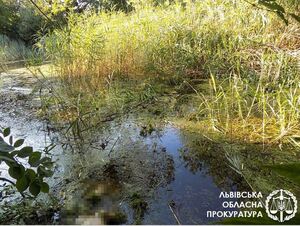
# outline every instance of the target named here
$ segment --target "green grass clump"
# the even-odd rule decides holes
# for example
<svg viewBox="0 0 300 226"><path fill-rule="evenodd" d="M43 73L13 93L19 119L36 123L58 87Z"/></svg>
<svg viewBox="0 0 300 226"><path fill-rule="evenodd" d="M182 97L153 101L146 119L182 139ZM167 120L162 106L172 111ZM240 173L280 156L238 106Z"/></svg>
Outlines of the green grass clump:
<svg viewBox="0 0 300 226"><path fill-rule="evenodd" d="M14 40L9 38L9 37L0 34L0 62L5 63L3 62L13 61L22 60L31 56L32 56L32 51L30 48L26 47L25 43L19 40Z"/></svg>
<svg viewBox="0 0 300 226"><path fill-rule="evenodd" d="M209 125L211 129L235 140L239 140L245 142L270 144L287 143L291 143L299 148L300 129L300 93L299 78L288 79L282 82L277 81L268 82L261 80L254 83L235 75L225 79L221 82L217 82L213 75L210 80L210 93L202 94L198 94L202 102L199 107L199 122Z"/></svg>

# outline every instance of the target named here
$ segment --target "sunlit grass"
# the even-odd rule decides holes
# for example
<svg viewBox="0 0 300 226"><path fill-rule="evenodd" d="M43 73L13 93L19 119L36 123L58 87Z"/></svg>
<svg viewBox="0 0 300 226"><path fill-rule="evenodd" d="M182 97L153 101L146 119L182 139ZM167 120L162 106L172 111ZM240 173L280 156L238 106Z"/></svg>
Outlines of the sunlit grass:
<svg viewBox="0 0 300 226"><path fill-rule="evenodd" d="M89 83L97 86L105 78L121 75L138 76L185 74L192 76L208 76L209 69L221 76L225 71L234 69L239 70L258 70L262 63L259 55L277 48L284 48L292 53L299 47L299 43L296 32L298 28L294 24L287 28L277 17L262 10L256 10L244 2L228 1L210 1L206 0L194 3L188 3L183 7L180 3L162 7L143 6L133 13L125 14L121 12L103 13L98 14L74 15L70 16L68 26L62 30L56 30L40 42L48 55L59 67L61 76L76 78L87 76Z"/></svg>
<svg viewBox="0 0 300 226"><path fill-rule="evenodd" d="M202 1L166 4L154 7L150 4L135 5L135 10L130 13L114 12L87 13L83 15L70 15L68 25L63 29L57 29L41 39L38 46L54 64L58 74L65 86L65 94L71 96L69 100L75 107L79 97L82 103L86 101L81 107L91 105L101 109L111 101L119 103L113 108L122 108L133 100L123 95L125 89L118 89L115 81L122 82L135 81L127 90L136 90L137 84L153 78L168 79L174 77L189 81L193 87L193 81L200 79L208 79L210 83L209 91L195 90L196 95L201 99L197 118L199 122L208 123L213 130L236 139L252 142L279 143L289 141L298 146L297 140L300 136L299 117L299 101L300 31L299 24L291 23L288 27L276 15L265 10L255 8L243 1L228 0ZM111 95L113 90L117 93L123 91L120 95Z"/></svg>
<svg viewBox="0 0 300 226"><path fill-rule="evenodd" d="M290 142L299 147L300 129L300 87L299 78L290 80L280 83L276 81L268 82L260 80L255 84L243 80L239 77L233 76L225 80L221 83L217 83L212 75L211 82L210 94L201 94L202 103L199 107L199 114L206 119L203 123L210 126L215 132L221 133L233 139L243 141L255 143L285 143Z"/></svg>

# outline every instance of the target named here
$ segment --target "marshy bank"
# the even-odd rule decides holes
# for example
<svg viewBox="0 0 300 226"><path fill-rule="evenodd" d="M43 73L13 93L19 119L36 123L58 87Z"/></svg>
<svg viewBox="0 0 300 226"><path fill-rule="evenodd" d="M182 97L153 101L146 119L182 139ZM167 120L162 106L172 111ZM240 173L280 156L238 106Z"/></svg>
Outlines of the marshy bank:
<svg viewBox="0 0 300 226"><path fill-rule="evenodd" d="M299 159L300 117L299 24L291 19L288 26L273 12L254 7L246 2L228 1L204 1L197 2L154 4L149 1L133 3L131 11L89 11L85 13L69 12L66 23L40 35L35 47L43 58L51 61L51 65L30 68L30 74L22 69L2 73L1 103L0 116L4 127L11 127L16 136L25 137L28 144L38 149L50 145L57 147L51 151L54 162L54 175L48 181L50 188L49 194L41 197L50 202L50 210L44 206L39 207L39 214L33 205L24 212L17 208L18 216L15 223L37 223L90 224L170 224L245 223L244 219L207 218L206 212L210 210L223 210L219 195L221 191L261 191L264 196L279 188L287 189L299 198ZM293 1L284 4L288 13L299 8L299 3ZM271 219L265 218L247 222L253 224L272 223ZM7 208L10 218L1 217L4 223L10 223L16 214ZM34 217L30 220L26 219L29 211ZM297 223L299 215L288 223Z"/></svg>
<svg viewBox="0 0 300 226"><path fill-rule="evenodd" d="M161 107L175 97L168 95L162 98L160 106L158 100L137 112L130 113L125 117L118 117L110 120L100 126L85 130L86 123L78 124L77 133L67 133L68 126L64 127L54 141L57 145L64 146L68 140L69 146L64 147L64 151L54 150L53 154L58 156L57 164L58 168L55 172L54 179L51 183L50 195L55 195L58 199L49 211L45 206L40 207L46 214L38 217L35 210L31 210L34 216L31 222L38 222L42 217L48 223L53 223L53 217L55 213L59 213L58 218L60 223L71 224L117 224L121 223L164 224L206 224L223 220L214 218L210 219L205 215L207 210L221 210L222 206L219 197L220 191L235 191L257 189L267 194L278 186L287 186L297 192L296 184L277 175L273 169L274 163L295 162L294 155L288 156L279 149L268 149L259 144L240 144L214 140L201 133L187 122L180 121L169 108L166 113ZM7 105L2 105L2 120L14 120L20 117L19 124L15 122L11 130L25 133L16 135L26 137L30 144L45 146L40 141L44 134L41 128L45 128L45 124L41 122L42 113L41 102L47 99L48 93L42 99L28 98L32 92L27 92L24 98L10 99ZM34 78L25 76L23 83L19 80L21 76L16 79L3 79L5 86L11 92L9 96L15 95L16 90L20 92L26 90L28 84L31 88L37 82ZM230 166L230 157L236 157L237 155L244 167L243 176L234 171ZM18 103L19 99L27 100L21 106L25 107L28 102L27 119L22 113L18 117L14 103ZM39 125L38 134L33 134L33 120ZM36 109L32 109L34 100L38 102ZM26 112L25 108L20 108L22 112ZM54 131L47 131L52 134L52 139ZM8 90L4 89L3 94Z"/></svg>

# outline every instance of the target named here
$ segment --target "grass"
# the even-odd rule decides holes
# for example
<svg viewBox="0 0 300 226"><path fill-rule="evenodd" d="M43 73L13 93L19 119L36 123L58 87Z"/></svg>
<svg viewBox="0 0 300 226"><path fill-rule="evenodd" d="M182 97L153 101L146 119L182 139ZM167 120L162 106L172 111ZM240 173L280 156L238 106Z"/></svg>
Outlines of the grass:
<svg viewBox="0 0 300 226"><path fill-rule="evenodd" d="M281 83L277 81L267 82L260 80L254 84L240 77L232 76L218 84L213 76L210 80L210 93L206 94L198 94L203 102L199 107L199 121L209 125L215 131L223 134L234 139L246 142L271 144L278 143L285 143L290 142L299 148L300 129L300 110L299 106L300 102L300 95L299 78L294 78Z"/></svg>
<svg viewBox="0 0 300 226"><path fill-rule="evenodd" d="M50 57L59 67L62 76L83 79L88 77L89 83L96 86L106 78L120 75L141 76L184 74L199 77L209 77L209 69L219 75L233 68L240 70L247 68L254 70L260 66L260 55L264 52L280 46L294 50L300 42L294 37L297 27L292 25L288 28L274 15L262 10L256 10L244 2L226 1L217 0L213 2L208 0L195 3L189 3L184 6L178 3L163 7L153 7L148 5L141 7L133 13L125 14L120 12L78 15L70 15L68 26L62 30L56 30L42 40L41 44ZM265 59L266 62L273 59Z"/></svg>
<svg viewBox="0 0 300 226"><path fill-rule="evenodd" d="M268 165L267 168L268 168L275 171L276 173L285 178L286 178L292 182L298 185L300 185L300 173L299 175L300 169L300 164L298 163L293 163L289 164L284 164L272 165Z"/></svg>
<svg viewBox="0 0 300 226"><path fill-rule="evenodd" d="M0 34L0 62L2 63L6 62L13 61L23 60L32 56L32 50L28 47L25 44L25 43L19 40L13 40L6 36Z"/></svg>
<svg viewBox="0 0 300 226"><path fill-rule="evenodd" d="M299 61L300 33L299 24L293 22L288 27L276 15L265 10L254 8L244 1L204 0L195 2L191 1L168 3L154 6L147 1L134 5L135 10L127 14L115 11L95 13L89 12L82 15L70 15L66 28L56 30L41 38L38 46L54 64L58 75L64 85L64 98L77 108L80 101L83 110L88 112L91 106L104 109L111 99L117 100L114 109L123 108L137 99L128 97L127 93L144 93L138 87L147 87L155 80L173 86L181 85L182 81L187 81L201 100L196 113L199 123L208 123L212 129L228 137L234 135L234 139L263 143L284 143L288 141L298 147L299 129ZM196 82L205 78L210 84L206 91L198 87ZM287 8L295 7L296 1L291 1L290 5L285 3ZM122 83L129 84L125 89L118 88ZM112 91L121 95L110 95Z"/></svg>

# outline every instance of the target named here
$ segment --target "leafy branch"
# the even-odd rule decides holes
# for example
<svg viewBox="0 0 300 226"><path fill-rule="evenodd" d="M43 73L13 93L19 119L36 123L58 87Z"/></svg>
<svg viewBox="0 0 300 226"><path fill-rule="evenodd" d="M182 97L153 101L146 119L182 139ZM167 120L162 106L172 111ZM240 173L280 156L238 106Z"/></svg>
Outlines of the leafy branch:
<svg viewBox="0 0 300 226"><path fill-rule="evenodd" d="M253 3L253 2L246 0L242 0L244 1L256 8L266 10L278 14L276 15L280 18L288 25L289 22L288 17L290 17L300 23L300 16L299 16L294 13L286 12L286 11L283 6L282 6L275 1L277 0L258 0L257 3Z"/></svg>
<svg viewBox="0 0 300 226"><path fill-rule="evenodd" d="M40 192L49 193L49 186L44 180L44 179L53 175L53 171L51 170L53 165L51 158L47 157L42 157L42 152L38 151L33 151L33 148L29 146L23 146L24 142L24 139L19 139L15 141L13 137L9 134L11 133L10 128L6 128L0 131L0 165L3 161L8 167L8 173L12 179L1 177L0 176L0 180L8 182L15 186L24 198L23 192L28 189L32 195L37 196Z"/></svg>

